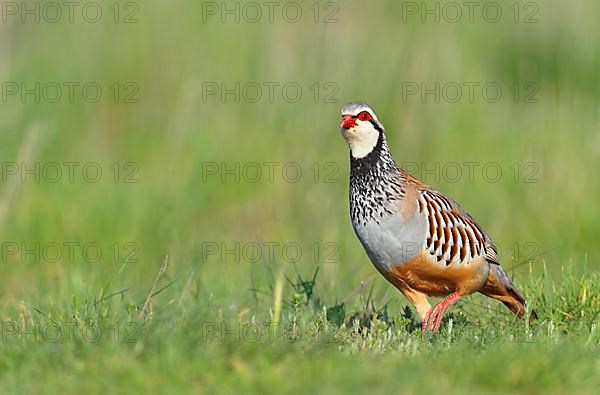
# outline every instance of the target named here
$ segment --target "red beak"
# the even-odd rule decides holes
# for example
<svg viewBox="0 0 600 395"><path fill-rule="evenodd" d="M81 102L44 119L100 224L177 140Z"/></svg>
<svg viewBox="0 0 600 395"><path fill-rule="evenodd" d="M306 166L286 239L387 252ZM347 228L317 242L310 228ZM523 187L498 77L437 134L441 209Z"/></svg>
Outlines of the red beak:
<svg viewBox="0 0 600 395"><path fill-rule="evenodd" d="M357 125L355 118L351 115L343 115L341 123L339 128L348 129Z"/></svg>

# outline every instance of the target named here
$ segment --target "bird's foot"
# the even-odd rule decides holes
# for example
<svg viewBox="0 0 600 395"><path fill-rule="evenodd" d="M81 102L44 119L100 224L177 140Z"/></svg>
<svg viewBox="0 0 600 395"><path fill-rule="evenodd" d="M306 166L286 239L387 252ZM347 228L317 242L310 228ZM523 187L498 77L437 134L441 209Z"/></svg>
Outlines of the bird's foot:
<svg viewBox="0 0 600 395"><path fill-rule="evenodd" d="M425 331L428 330L438 331L444 314L447 308L459 300L462 296L462 294L458 292L454 292L446 298L435 305L432 309L428 311L423 320L422 325L422 333L421 340L423 343L424 339Z"/></svg>

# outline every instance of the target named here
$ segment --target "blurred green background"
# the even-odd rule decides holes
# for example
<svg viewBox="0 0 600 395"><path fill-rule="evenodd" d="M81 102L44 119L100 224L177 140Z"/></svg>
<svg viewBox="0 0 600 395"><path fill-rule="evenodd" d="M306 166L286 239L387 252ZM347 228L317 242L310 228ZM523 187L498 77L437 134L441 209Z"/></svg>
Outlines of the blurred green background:
<svg viewBox="0 0 600 395"><path fill-rule="evenodd" d="M77 7L72 24L65 13L58 23L36 22L4 10L0 33L0 79L3 83L0 124L3 177L0 187L0 236L3 241L0 302L5 319L17 317L24 309L59 310L102 289L135 248L134 258L111 284L111 291L126 289L126 300L144 300L167 253L170 263L165 278L176 283L156 297L157 311L168 308L189 286L214 309L244 319L270 306L270 272L310 277L318 266L317 294L330 305L342 300L359 307L359 298L344 299L375 272L353 232L348 215L348 150L339 133L340 107L347 102L359 100L372 104L386 128L393 155L419 178L453 197L479 221L501 247L503 265L514 270L518 282L546 271L557 278L564 267L576 273L599 270L599 179L595 173L600 157L600 55L597 1L494 2L503 12L495 23L485 19L495 12L478 2L471 22L464 6L458 19L445 2L345 1L333 2L297 2L303 14L293 23L296 8L283 1L274 7L271 23L265 3L178 1L118 2L118 16L111 2L98 2L104 14L96 24L86 21ZM23 252L27 247L97 242L103 256L93 263L76 246L73 258L50 262ZM78 162L73 183L64 174L56 183L18 174L7 174L11 162L30 166ZM405 302L398 292L376 276L373 298L380 304L392 299L391 310L398 313ZM73 101L68 99L64 82L100 85L103 95L95 104L76 87ZM80 169L88 162L103 170L99 182L85 182ZM51 83L63 86L63 98L52 104L42 90ZM250 243L260 243L262 259L251 263L242 249ZM281 247L286 242L300 246L302 256L293 264ZM482 93L483 84L499 85L503 94L495 103ZM289 163L302 169L298 182L287 181L281 170ZM484 176L481 168L490 163L503 172L494 183ZM411 87L434 89L440 83L438 102L433 94L406 94ZM32 93L22 97L23 83L30 90L41 83L39 104ZM301 87L302 93L294 103L295 90L283 91L285 84ZM275 259L268 259L266 243L275 243ZM459 163L462 175L455 178L449 164ZM470 101L465 83L478 84ZM472 179L464 162L477 163ZM462 96L454 102L454 86L462 86ZM274 163L274 177L269 180L267 163ZM239 93L222 95L223 84ZM256 85L262 88L262 96L254 101ZM272 101L266 84L274 85ZM124 183L128 173L136 183ZM447 169L448 176L430 169ZM255 176L256 163L263 173ZM263 14L256 18L256 4ZM285 284L284 297L292 291Z"/></svg>
<svg viewBox="0 0 600 395"><path fill-rule="evenodd" d="M348 216L348 150L338 132L339 108L348 101L369 101L385 125L395 159L428 183L455 198L488 230L503 250L503 264L534 258L534 272L544 261L551 270L568 264L582 270L596 268L600 183L593 172L600 155L598 96L600 60L593 2L520 4L518 18L512 3L497 3L504 13L497 23L486 22L494 9L476 7L471 22L464 6L459 21L445 3L424 6L420 3L380 2L373 4L345 1L338 3L298 3L303 15L293 24L295 8L282 3L271 11L262 3L242 3L228 5L209 2L140 2L137 9L121 3L118 24L108 2L98 23L86 23L83 6L75 10L72 24L66 13L59 23L43 23L53 15L40 9L41 23L20 22L21 14L4 16L0 70L3 84L1 157L4 163L17 162L18 170L5 166L2 186L2 240L19 244L19 253L6 254L2 267L2 303L9 304L38 295L69 295L75 287L100 285L118 265L110 248L117 242L123 256L126 242L137 243L136 263L128 266L123 282L149 283L164 254L171 254L173 276L193 271L224 297L237 303L245 297L253 265L242 250L247 242L260 242L262 256L268 255L264 243L297 242L302 248L298 269L309 274L320 264L323 293L338 297L374 272L353 233ZM76 248L73 261L48 263L20 253L38 243L98 242L104 257L92 264ZM102 96L97 103L83 97L82 86L90 82L102 87ZM82 166L91 163L103 170L99 183L85 181ZM43 99L54 96L50 83L61 85L63 97L55 104ZM494 103L494 88L484 97L483 85L492 83L502 88L502 96ZM22 154L32 170L38 161L40 182L25 173ZM327 243L335 243L336 249L315 258L313 244L323 251ZM57 183L48 182L55 174L51 163L58 163L63 173ZM71 183L64 162L78 162ZM22 96L24 88L36 91L35 83L40 83L38 104L33 94ZM78 83L71 101L65 82ZM206 254L207 243L217 243L218 252ZM296 88L283 88L288 83L303 89L295 104ZM461 88L462 94L454 104L454 84ZM471 101L467 82L477 83ZM259 85L262 96L254 103L246 101L255 97ZM222 96L222 86L239 93ZM256 23L255 9L258 4L263 15ZM538 23L514 22L529 16ZM437 90L439 99L421 89ZM128 95L138 103L123 103ZM128 173L136 183L124 183ZM121 170L114 182L116 162ZM124 23L126 16L138 23Z"/></svg>

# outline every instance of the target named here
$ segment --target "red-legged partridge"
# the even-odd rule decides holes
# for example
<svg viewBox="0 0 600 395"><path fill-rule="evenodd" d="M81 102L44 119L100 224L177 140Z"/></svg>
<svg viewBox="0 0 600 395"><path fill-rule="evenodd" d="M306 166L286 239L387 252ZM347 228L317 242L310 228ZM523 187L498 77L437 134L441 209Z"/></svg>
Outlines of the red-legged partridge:
<svg viewBox="0 0 600 395"><path fill-rule="evenodd" d="M366 103L354 102L342 107L341 133L350 147L350 210L353 227L368 256L379 272L400 291L415 307L422 322L422 334L427 329L438 330L445 310L463 296L478 292L501 301L517 316L523 317L525 313L525 301L498 262L497 250L489 236L466 211L450 198L424 184L396 165L391 155L387 144L383 126L372 109ZM445 297L431 309L427 297Z"/></svg>

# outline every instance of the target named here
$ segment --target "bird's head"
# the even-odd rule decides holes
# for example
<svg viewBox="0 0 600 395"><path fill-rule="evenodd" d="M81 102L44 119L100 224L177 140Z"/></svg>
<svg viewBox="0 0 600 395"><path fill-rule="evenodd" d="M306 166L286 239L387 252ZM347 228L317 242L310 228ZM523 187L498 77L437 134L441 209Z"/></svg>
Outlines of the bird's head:
<svg viewBox="0 0 600 395"><path fill-rule="evenodd" d="M352 102L344 106L341 111L342 119L340 126L342 135L350 147L351 155L356 158L362 158L368 155L377 145L379 138L384 132L383 126L379 121L374 111L368 104L360 102Z"/></svg>

